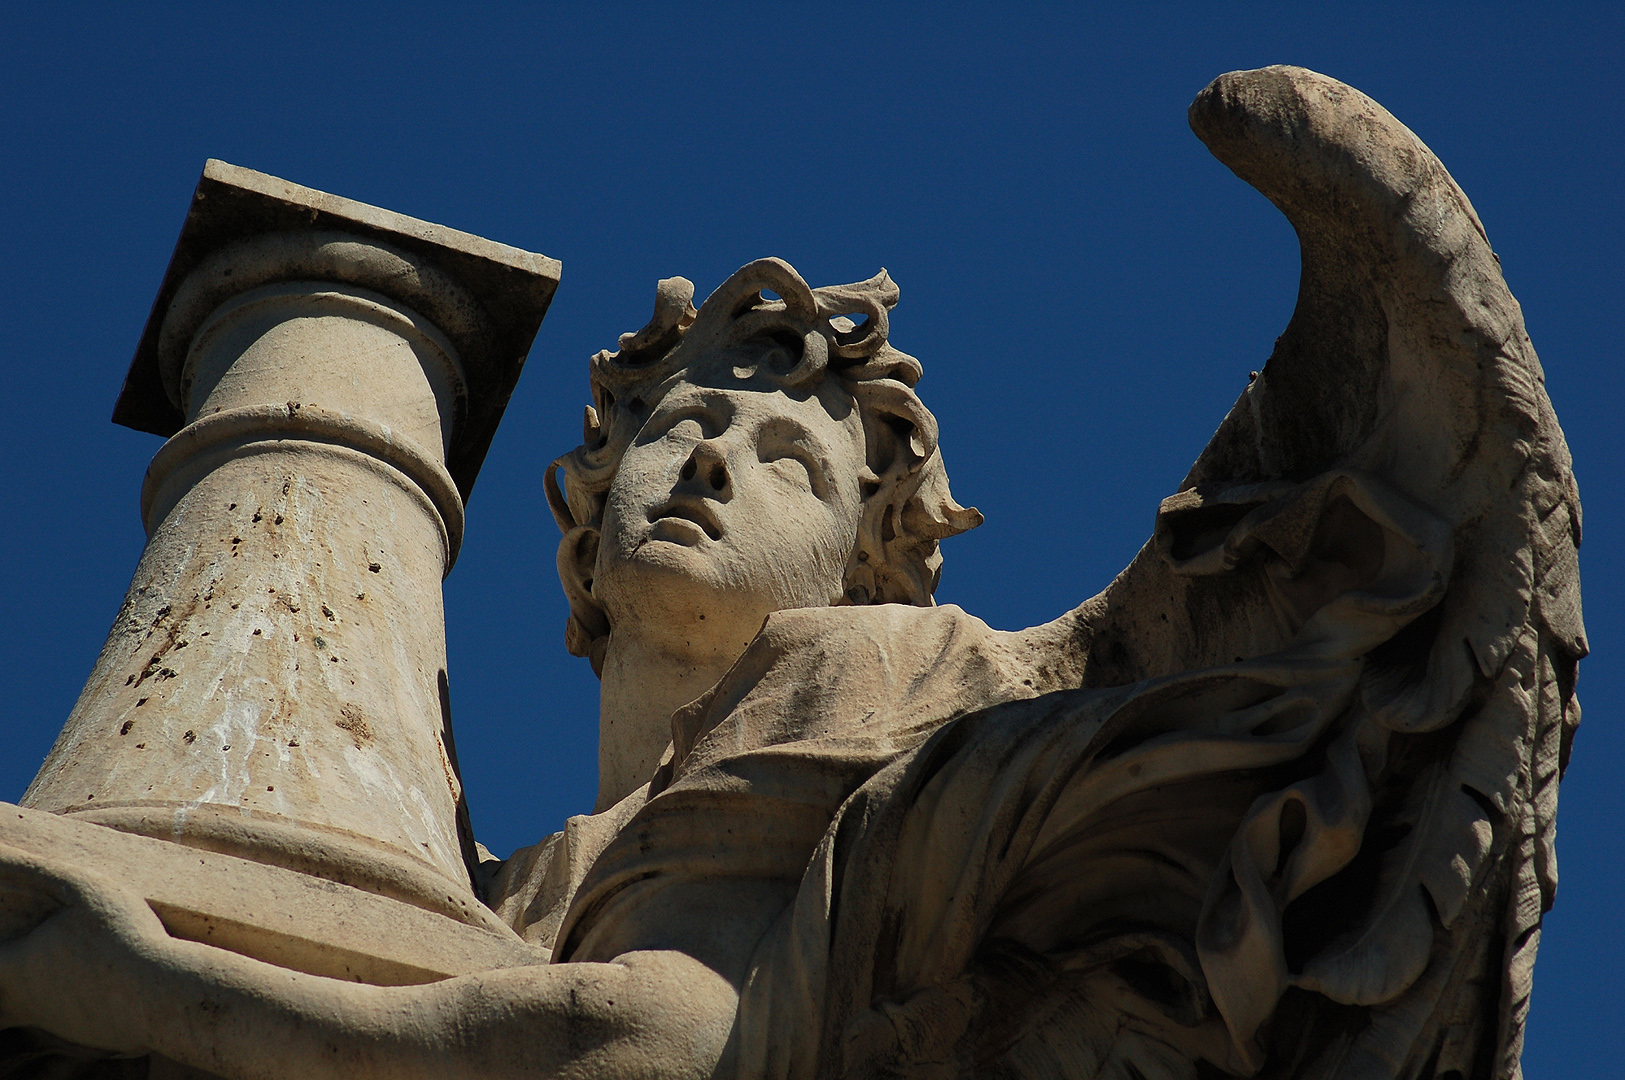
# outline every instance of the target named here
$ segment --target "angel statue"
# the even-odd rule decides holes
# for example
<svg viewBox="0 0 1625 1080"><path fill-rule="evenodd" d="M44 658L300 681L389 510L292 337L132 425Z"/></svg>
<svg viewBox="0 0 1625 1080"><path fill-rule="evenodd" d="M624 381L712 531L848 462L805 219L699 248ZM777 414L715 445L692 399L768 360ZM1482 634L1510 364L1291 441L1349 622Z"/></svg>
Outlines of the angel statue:
<svg viewBox="0 0 1625 1080"><path fill-rule="evenodd" d="M0 945L0 1024L124 1056L151 1054L221 1077L737 1077L743 1080L994 1077L1148 1080L1517 1077L1540 925L1556 886L1553 833L1559 779L1579 717L1573 684L1585 646L1576 573L1581 514L1569 456L1520 313L1471 204L1418 138L1358 91L1304 69L1276 67L1221 76L1195 99L1189 121L1216 156L1283 210L1302 243L1302 283L1291 323L1157 517L1153 537L1106 590L1046 625L1005 633L934 599L943 541L982 520L951 497L934 419L915 391L922 365L890 344L891 279L816 289L776 258L745 265L695 309L687 280L661 281L652 322L593 359L584 441L546 476L570 614L565 643L602 677L600 789L595 813L477 873L488 907L550 961L404 986L369 986L288 970L167 934L155 914L112 879L5 854L6 889L48 893L54 914Z"/></svg>

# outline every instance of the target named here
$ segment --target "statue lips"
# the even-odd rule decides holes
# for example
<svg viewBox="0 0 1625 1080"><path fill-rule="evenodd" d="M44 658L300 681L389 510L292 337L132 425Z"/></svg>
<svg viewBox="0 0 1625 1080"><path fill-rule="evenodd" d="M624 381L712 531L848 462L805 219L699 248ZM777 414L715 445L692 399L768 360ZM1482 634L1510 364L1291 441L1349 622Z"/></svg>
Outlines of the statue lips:
<svg viewBox="0 0 1625 1080"><path fill-rule="evenodd" d="M649 513L649 520L653 526L650 538L679 544L685 546L697 546L704 540L720 540L723 530L713 510L701 499L677 496Z"/></svg>

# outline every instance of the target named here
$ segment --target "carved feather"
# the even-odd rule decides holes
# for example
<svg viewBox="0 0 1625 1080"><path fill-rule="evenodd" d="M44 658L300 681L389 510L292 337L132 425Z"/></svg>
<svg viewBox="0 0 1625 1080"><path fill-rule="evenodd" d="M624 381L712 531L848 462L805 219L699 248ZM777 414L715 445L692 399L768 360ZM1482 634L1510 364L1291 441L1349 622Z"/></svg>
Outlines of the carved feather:
<svg viewBox="0 0 1625 1080"><path fill-rule="evenodd" d="M1558 784L1580 714L1573 693L1577 661L1586 653L1576 556L1582 519L1568 451L1545 392L1544 375L1478 217L1444 168L1413 133L1358 91L1303 69L1277 67L1222 76L1196 98L1191 126L1220 160L1267 196L1294 223L1304 256L1297 307L1261 374L1248 385L1181 486L1191 507L1169 499L1164 515L1183 536L1159 535L1105 591L1061 622L1067 636L1088 652L1085 685L1115 685L1281 650L1303 625L1273 586L1303 572L1267 548L1199 567L1188 549L1219 541L1249 507L1222 516L1227 491L1260 491L1346 469L1373 476L1442 520L1452 539L1447 585L1438 606L1367 656L1360 706L1345 720L1361 749L1373 801L1360 852L1329 880L1305 892L1276 877L1295 987L1365 1012L1357 1030L1289 1075L1325 1077L1476 1075L1517 1078L1541 915L1551 904L1557 880L1553 843ZM1265 879L1299 853L1279 850L1257 872ZM1262 800L1254 813L1278 813L1279 802ZM1252 858L1237 839L1231 858ZM1311 827L1296 843L1318 843Z"/></svg>

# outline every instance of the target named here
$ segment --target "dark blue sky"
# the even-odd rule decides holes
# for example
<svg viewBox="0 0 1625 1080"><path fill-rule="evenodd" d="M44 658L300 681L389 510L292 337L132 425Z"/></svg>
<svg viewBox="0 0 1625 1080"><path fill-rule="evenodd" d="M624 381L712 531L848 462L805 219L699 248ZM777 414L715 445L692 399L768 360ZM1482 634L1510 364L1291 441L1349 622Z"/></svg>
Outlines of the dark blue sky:
<svg viewBox="0 0 1625 1080"><path fill-rule="evenodd" d="M1187 103L1217 73L1272 63L1300 63L1347 81L1380 101L1435 149L1477 207L1525 313L1574 453L1587 512L1582 561L1594 658L1581 669L1586 714L1561 800L1562 887L1542 943L1527 1063L1530 1076L1603 1075L1617 1068L1620 1020L1603 984L1625 966L1625 793L1621 720L1621 366L1625 24L1618 5L1543 5L1538 15L1499 5L1166 6L1129 13L955 5L800 6L490 7L444 15L428 5L109 6L68 16L12 5L0 43L3 348L4 656L8 662L0 800L20 796L88 674L141 549L137 487L159 440L112 426L107 419L205 157L212 156L560 258L565 278L469 506L467 545L446 589L458 741L478 835L499 854L540 838L592 803L597 685L585 663L567 657L542 469L578 440L587 356L647 319L656 278L682 273L706 293L741 263L769 253L787 257L814 286L866 278L885 265L903 289L891 337L926 365L921 394L937 415L956 495L988 515L985 527L948 543L940 596L1008 629L1047 620L1099 590L1147 538L1157 501L1172 490L1290 316L1297 274L1296 241L1276 211L1214 160L1185 127Z"/></svg>

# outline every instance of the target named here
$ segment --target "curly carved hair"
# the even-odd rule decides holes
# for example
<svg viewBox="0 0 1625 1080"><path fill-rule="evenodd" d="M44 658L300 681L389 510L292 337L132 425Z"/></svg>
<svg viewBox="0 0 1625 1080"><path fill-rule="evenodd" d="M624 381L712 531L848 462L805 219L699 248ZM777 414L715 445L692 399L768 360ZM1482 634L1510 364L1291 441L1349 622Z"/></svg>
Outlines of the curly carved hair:
<svg viewBox="0 0 1625 1080"><path fill-rule="evenodd" d="M861 417L866 463L859 477L864 506L844 580L845 603L904 603L931 607L942 564L937 542L981 524L981 513L954 502L937 445L937 423L914 391L923 371L918 360L888 345L888 314L900 292L884 270L868 281L813 290L785 261L768 257L741 267L695 310L693 284L680 276L659 282L653 319L640 331L619 337L619 352L601 351L589 362L593 404L585 410L583 444L551 464L544 478L548 501L563 535L558 556L560 578L571 607L565 640L571 654L590 657L599 672L610 626L579 569L595 560L606 497L624 453L658 401L700 357L716 349L755 349L784 388L811 392L824 378L835 378L852 397Z"/></svg>

